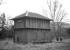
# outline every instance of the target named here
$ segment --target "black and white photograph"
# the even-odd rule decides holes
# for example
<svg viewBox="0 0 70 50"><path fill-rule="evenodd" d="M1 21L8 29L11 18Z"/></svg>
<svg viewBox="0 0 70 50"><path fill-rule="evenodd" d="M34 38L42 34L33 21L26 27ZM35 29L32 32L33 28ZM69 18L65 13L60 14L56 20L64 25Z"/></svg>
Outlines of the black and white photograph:
<svg viewBox="0 0 70 50"><path fill-rule="evenodd" d="M70 50L70 8L69 4L70 6L70 1L68 0L0 0L0 50Z"/></svg>

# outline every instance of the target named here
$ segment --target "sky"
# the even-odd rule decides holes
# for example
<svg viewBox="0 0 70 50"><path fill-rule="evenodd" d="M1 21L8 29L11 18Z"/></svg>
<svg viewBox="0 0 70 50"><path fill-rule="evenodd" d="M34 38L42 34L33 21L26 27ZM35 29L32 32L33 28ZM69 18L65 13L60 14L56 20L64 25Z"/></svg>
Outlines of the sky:
<svg viewBox="0 0 70 50"><path fill-rule="evenodd" d="M19 15L25 12L26 11L28 11L38 13L43 15L47 17L50 17L45 13L43 11L44 8L46 10L47 8L47 2L46 1L48 0L4 0L2 3L2 5L0 5L0 14L4 12L6 15L6 17L14 18L14 17ZM69 23L70 23L70 8L69 4L70 6L70 1L68 0L59 0L59 1L63 6L63 8L67 14L67 15L64 19L63 21ZM46 11L46 12L47 12L48 11Z"/></svg>

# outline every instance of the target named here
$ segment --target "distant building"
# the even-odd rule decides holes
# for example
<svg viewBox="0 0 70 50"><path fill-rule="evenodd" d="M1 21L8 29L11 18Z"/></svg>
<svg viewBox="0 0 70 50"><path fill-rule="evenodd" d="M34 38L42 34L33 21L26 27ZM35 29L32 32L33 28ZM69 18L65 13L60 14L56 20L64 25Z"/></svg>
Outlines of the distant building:
<svg viewBox="0 0 70 50"><path fill-rule="evenodd" d="M25 13L18 16L12 19L13 21L14 19L14 34L15 32L14 41L17 42L22 43L35 42L50 42L52 37L51 38L50 29L50 23L51 19L48 18L39 14L31 12L25 12Z"/></svg>

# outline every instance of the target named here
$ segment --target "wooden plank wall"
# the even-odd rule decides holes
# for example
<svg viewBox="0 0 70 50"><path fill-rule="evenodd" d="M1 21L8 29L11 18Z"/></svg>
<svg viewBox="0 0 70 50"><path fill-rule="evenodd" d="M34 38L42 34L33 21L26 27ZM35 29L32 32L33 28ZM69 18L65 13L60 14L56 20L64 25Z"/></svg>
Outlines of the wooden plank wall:
<svg viewBox="0 0 70 50"><path fill-rule="evenodd" d="M17 34L15 34L15 38L16 40L18 36L20 40L19 41L20 43L31 42L50 42L52 38L51 35L48 30L34 30L30 29L26 30L27 29L24 30L20 31L22 30L14 32ZM17 43L17 40L16 41Z"/></svg>
<svg viewBox="0 0 70 50"><path fill-rule="evenodd" d="M27 38L28 42L46 42L44 41L49 42L50 42L52 38L51 39L51 35L49 31L47 30L30 30L30 28L27 32Z"/></svg>
<svg viewBox="0 0 70 50"><path fill-rule="evenodd" d="M39 28L46 29L50 29L50 21L41 20L33 19L27 19L26 22L26 27L29 28Z"/></svg>
<svg viewBox="0 0 70 50"><path fill-rule="evenodd" d="M24 24L25 26L24 21L25 20L17 20L19 21L15 21L14 27L17 28L24 28Z"/></svg>
<svg viewBox="0 0 70 50"><path fill-rule="evenodd" d="M28 42L27 41L27 35L25 30L16 30L15 33L15 42L24 43ZM19 41L17 41L17 36L19 39Z"/></svg>
<svg viewBox="0 0 70 50"><path fill-rule="evenodd" d="M31 18L27 19L25 20L27 21L21 20L15 21L15 26L14 24L15 28L25 28L23 27L30 28L37 28L46 29L50 29L50 21L44 20L32 19L33 18L29 19Z"/></svg>

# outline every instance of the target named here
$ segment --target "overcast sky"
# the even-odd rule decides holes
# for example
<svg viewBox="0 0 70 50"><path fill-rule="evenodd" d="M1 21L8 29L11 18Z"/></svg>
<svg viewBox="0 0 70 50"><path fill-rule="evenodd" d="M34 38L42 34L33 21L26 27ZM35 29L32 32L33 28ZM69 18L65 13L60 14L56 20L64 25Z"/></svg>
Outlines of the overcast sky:
<svg viewBox="0 0 70 50"><path fill-rule="evenodd" d="M47 5L46 7L47 3L46 5L46 0L4 0L3 4L0 6L0 14L3 12L5 12L7 17L10 16L12 18L18 15L23 13L27 10L28 11L35 12L46 16L48 15L44 14L42 9L47 9ZM69 22L70 24L70 0L61 0L58 2L62 3L63 7L63 8L67 13L67 15L65 19L64 18L64 22Z"/></svg>

